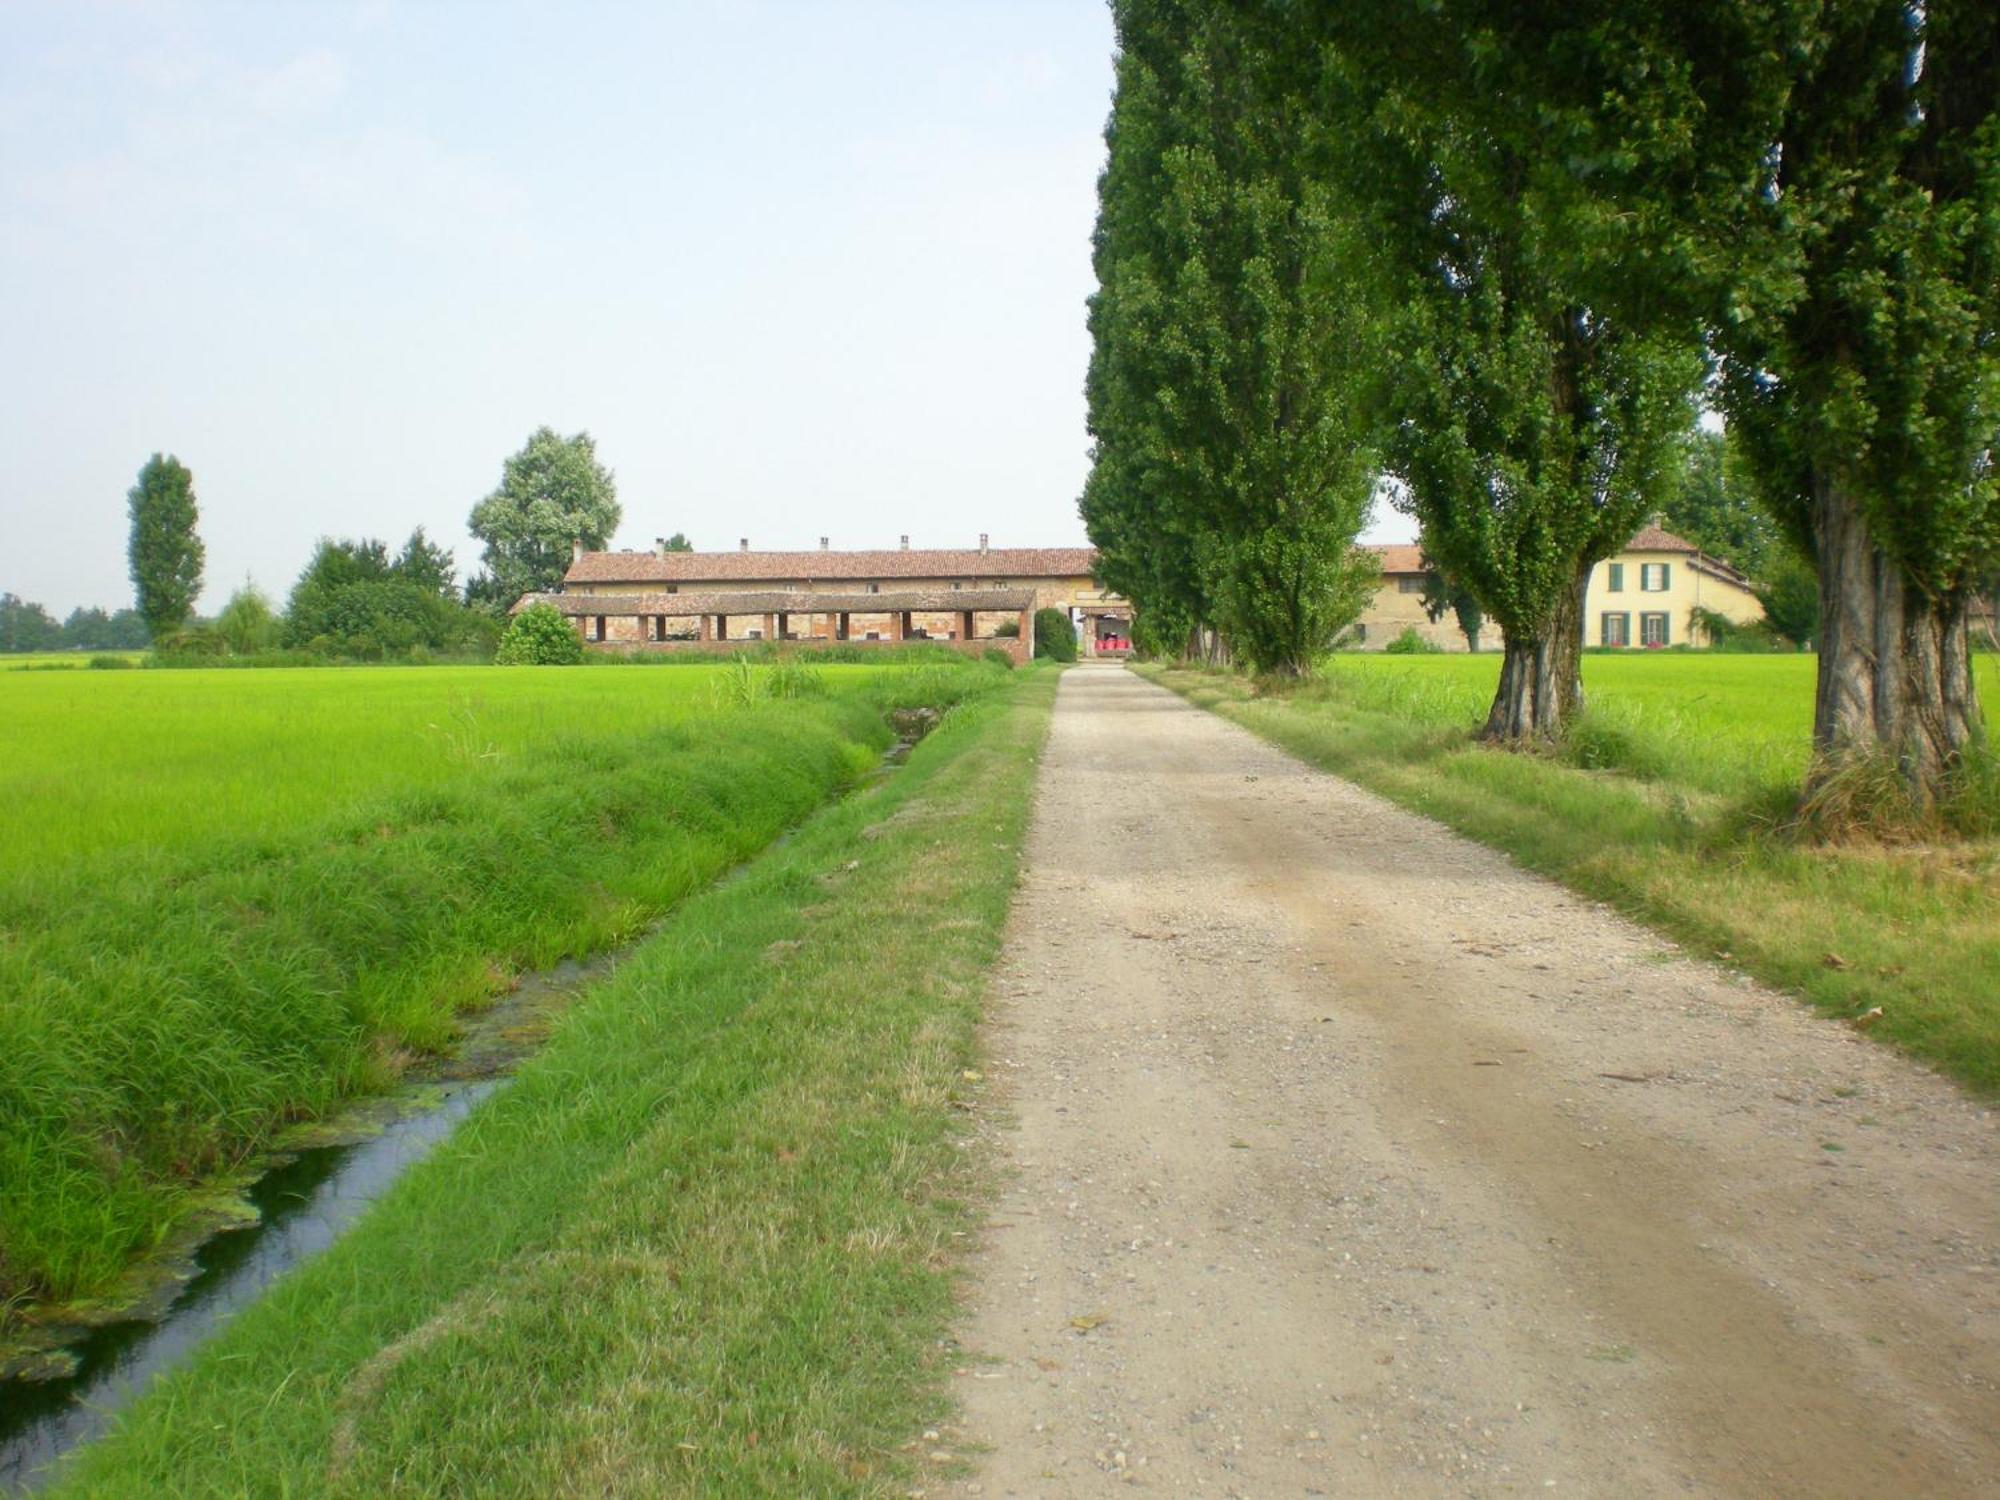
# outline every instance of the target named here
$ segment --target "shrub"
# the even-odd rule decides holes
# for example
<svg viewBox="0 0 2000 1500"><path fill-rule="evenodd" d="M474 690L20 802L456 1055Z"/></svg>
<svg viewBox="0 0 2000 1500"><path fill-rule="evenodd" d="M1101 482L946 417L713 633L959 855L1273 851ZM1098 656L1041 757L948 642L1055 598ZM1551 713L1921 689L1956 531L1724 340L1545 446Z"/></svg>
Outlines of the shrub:
<svg viewBox="0 0 2000 1500"><path fill-rule="evenodd" d="M515 616L502 637L495 658L499 664L556 665L580 663L584 658L583 643L578 633L553 605L536 603Z"/></svg>
<svg viewBox="0 0 2000 1500"><path fill-rule="evenodd" d="M993 636L997 638L1018 638L1020 634L1020 627L1017 619L1009 619L997 626L993 632Z"/></svg>
<svg viewBox="0 0 2000 1500"><path fill-rule="evenodd" d="M982 653L982 659L1012 671L1015 666L1014 658L1006 651L1000 648L988 647ZM1019 628L1016 627L1016 636Z"/></svg>
<svg viewBox="0 0 2000 1500"><path fill-rule="evenodd" d="M1035 639L1034 654L1037 659L1049 659L1061 662L1077 661L1078 647L1076 632L1066 612L1053 606L1036 610L1034 618Z"/></svg>
<svg viewBox="0 0 2000 1500"><path fill-rule="evenodd" d="M117 655L98 654L91 656L87 664L90 669L106 670L129 669L136 666L135 661L129 657Z"/></svg>
<svg viewBox="0 0 2000 1500"><path fill-rule="evenodd" d="M1385 645L1383 649L1386 654L1441 654L1443 648L1421 635L1413 625L1406 626L1403 632Z"/></svg>

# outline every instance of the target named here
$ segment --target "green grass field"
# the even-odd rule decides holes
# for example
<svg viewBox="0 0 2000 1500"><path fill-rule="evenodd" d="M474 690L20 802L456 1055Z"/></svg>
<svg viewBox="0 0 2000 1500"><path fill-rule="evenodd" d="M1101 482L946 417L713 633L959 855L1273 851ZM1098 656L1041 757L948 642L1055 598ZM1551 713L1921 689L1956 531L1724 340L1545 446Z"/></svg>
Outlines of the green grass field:
<svg viewBox="0 0 2000 1500"><path fill-rule="evenodd" d="M413 1057L449 1044L457 1012L485 1002L519 972L615 944L798 821L870 766L891 737L883 714L894 705L949 702L989 689L1007 673L954 660L948 663L810 670L708 666L656 672L417 667L392 671L25 672L0 678L0 798L13 810L0 835L0 1303L101 1294L187 1211L194 1189L262 1148L280 1128L392 1083ZM801 696L773 698L769 687L788 680Z"/></svg>
<svg viewBox="0 0 2000 1500"><path fill-rule="evenodd" d="M1240 676L1146 668L1158 680L1310 760L1511 854L1521 863L1614 904L1704 952L1721 956L1843 1018L1883 1007L1875 1031L1989 1092L2000 1085L2000 839L1941 844L1810 846L1784 835L1775 820L1807 769L1815 664L1814 657L1640 653L1585 657L1586 711L1560 756L1515 755L1472 743L1497 678L1498 657L1336 655L1317 680L1292 693L1258 696ZM1981 701L2000 704L2000 661L1979 658Z"/></svg>
<svg viewBox="0 0 2000 1500"><path fill-rule="evenodd" d="M285 837L383 796L504 775L526 756L563 742L635 733L716 708L727 682L722 668L704 665L655 670L591 670L552 675L532 668L460 667L23 673L0 682L0 799L34 813L0 823L0 883L23 871L42 872L111 854L182 859L210 844ZM835 694L859 690L883 669L830 664L816 670Z"/></svg>
<svg viewBox="0 0 2000 1500"><path fill-rule="evenodd" d="M568 1013L547 1046L324 1256L298 1269L126 1412L107 1439L77 1454L58 1496L903 1495L936 1477L911 1439L946 1413L955 1268L975 1226L983 1173L963 1104L978 1087L974 1030L1006 916L1056 675L1034 667L952 712L895 776L822 811L728 885L697 893Z"/></svg>

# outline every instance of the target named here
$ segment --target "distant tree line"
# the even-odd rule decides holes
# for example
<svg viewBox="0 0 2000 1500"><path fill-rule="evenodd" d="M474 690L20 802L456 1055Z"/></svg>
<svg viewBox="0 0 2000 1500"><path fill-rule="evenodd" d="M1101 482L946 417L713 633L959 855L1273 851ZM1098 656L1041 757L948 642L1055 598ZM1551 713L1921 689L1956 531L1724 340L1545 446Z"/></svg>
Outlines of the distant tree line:
<svg viewBox="0 0 2000 1500"><path fill-rule="evenodd" d="M1095 240L1088 402L1094 461L1081 503L1106 582L1136 601L1143 645L1179 652L1222 649L1260 671L1302 672L1340 626L1364 577L1352 545L1376 485L1415 520L1436 581L1429 606L1500 626L1506 649L1483 735L1504 746L1558 739L1582 702L1582 601L1590 572L1656 514L1758 579L1770 614L1819 648L1813 787L1886 756L1919 808L1943 798L1982 734L1969 663L1971 606L2000 566L2000 10L1988 0L1702 1L1547 8L1468 0L1363 7L1284 0L1113 0L1119 52ZM1727 418L1727 440L1696 429L1705 402Z"/></svg>
<svg viewBox="0 0 2000 1500"><path fill-rule="evenodd" d="M468 526L484 545L484 568L459 586L453 554L416 528L397 552L375 538L321 539L281 609L249 582L235 592L212 620L195 616L206 559L192 474L174 455L153 454L128 495L128 561L137 605L109 614L100 609L78 609L59 625L42 605L0 594L0 652L155 649L168 659L269 658L383 661L492 654L511 606L522 594L558 588L577 545L601 550L621 519L612 474L598 460L587 432L566 438L543 426L506 462L499 486L473 508ZM673 545L689 546L677 532Z"/></svg>

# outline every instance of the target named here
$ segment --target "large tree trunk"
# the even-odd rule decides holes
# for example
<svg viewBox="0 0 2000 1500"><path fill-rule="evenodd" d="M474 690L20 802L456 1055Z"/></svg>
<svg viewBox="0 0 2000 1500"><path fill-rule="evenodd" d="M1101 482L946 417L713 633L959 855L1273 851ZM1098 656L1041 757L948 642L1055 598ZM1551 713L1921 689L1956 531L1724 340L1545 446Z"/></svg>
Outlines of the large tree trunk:
<svg viewBox="0 0 2000 1500"><path fill-rule="evenodd" d="M1590 568L1584 564L1571 588L1564 593L1542 639L1517 641L1511 633L1507 637L1498 687L1480 738L1486 742L1519 747L1558 739L1567 721L1583 707L1580 666L1583 631L1583 604Z"/></svg>
<svg viewBox="0 0 2000 1500"><path fill-rule="evenodd" d="M1966 599L1934 600L1911 587L1897 563L1873 539L1853 489L1835 474L1816 477L1814 500L1820 583L1821 619L1814 729L1815 767L1809 779L1809 791L1855 761L1885 753L1893 756L1916 810L1934 808L1950 772L1980 731L1972 673Z"/></svg>

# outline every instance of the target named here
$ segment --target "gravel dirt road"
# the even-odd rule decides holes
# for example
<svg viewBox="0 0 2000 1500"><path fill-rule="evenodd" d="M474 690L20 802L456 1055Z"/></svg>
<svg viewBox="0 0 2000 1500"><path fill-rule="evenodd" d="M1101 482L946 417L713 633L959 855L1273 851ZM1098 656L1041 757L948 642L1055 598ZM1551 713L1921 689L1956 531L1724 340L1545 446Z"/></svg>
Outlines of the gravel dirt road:
<svg viewBox="0 0 2000 1500"><path fill-rule="evenodd" d="M2000 1124L1987 1106L1844 1027L1708 963L1438 827L1305 765L1120 669L1086 665L1064 677L987 1040L994 1097L984 1122L1010 1172L975 1265L959 1338L964 1426L925 1435L936 1455L972 1455L972 1473L938 1478L929 1492L1052 1497L1143 1490L1216 1496L1651 1495L1865 1497L2000 1495Z"/></svg>

